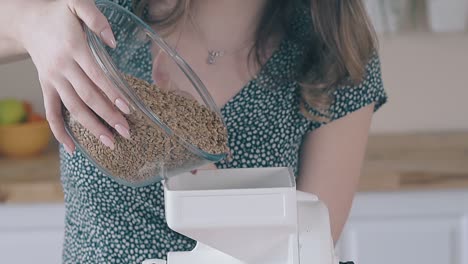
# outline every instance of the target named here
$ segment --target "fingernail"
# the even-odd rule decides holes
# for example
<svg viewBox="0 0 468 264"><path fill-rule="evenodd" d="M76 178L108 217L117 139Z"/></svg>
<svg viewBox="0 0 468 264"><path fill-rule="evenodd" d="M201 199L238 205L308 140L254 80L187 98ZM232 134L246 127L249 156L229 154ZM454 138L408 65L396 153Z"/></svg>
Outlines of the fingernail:
<svg viewBox="0 0 468 264"><path fill-rule="evenodd" d="M122 125L118 124L114 126L116 127L115 128L119 134L123 136L124 138L129 139L130 139L130 134L128 129Z"/></svg>
<svg viewBox="0 0 468 264"><path fill-rule="evenodd" d="M112 31L111 28L106 28L101 32L101 36L104 41L108 45L112 48L116 48L116 41Z"/></svg>
<svg viewBox="0 0 468 264"><path fill-rule="evenodd" d="M69 155L73 155L73 150L72 149L74 148L69 147L69 146L65 144L63 145L66 151Z"/></svg>
<svg viewBox="0 0 468 264"><path fill-rule="evenodd" d="M104 135L101 135L100 137L100 141L106 146L110 148L112 150L116 149L115 148L114 142L108 137Z"/></svg>
<svg viewBox="0 0 468 264"><path fill-rule="evenodd" d="M124 113L126 114L130 114L130 110L128 105L122 100L120 99L116 99L115 101L115 105Z"/></svg>

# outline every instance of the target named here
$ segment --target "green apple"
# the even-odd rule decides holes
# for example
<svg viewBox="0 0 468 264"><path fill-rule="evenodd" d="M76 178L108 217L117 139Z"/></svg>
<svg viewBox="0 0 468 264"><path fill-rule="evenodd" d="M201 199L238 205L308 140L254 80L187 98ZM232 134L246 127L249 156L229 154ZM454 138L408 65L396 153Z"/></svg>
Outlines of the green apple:
<svg viewBox="0 0 468 264"><path fill-rule="evenodd" d="M2 99L4 100L0 100L0 125L6 125L20 123L26 120L27 114L26 110L23 105L22 101L14 99Z"/></svg>

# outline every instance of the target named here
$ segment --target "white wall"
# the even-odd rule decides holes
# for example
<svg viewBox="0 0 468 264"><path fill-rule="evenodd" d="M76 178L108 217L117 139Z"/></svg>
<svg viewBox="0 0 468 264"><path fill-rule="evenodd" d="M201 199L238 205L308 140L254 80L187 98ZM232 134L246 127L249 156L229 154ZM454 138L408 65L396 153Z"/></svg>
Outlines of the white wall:
<svg viewBox="0 0 468 264"><path fill-rule="evenodd" d="M384 82L389 95L389 103L374 117L373 132L389 132L459 130L468 130L468 34L448 34L436 35L425 33L419 33L382 38L381 43L381 52Z"/></svg>
<svg viewBox="0 0 468 264"><path fill-rule="evenodd" d="M11 97L32 101L36 111L43 113L43 102L41 90L34 65L30 60L23 61L0 66L0 98Z"/></svg>
<svg viewBox="0 0 468 264"><path fill-rule="evenodd" d="M436 35L427 33L403 34L395 36L388 36L381 39L381 52L384 82L389 95L389 103L376 114L372 128L372 132L398 132L454 130L468 130L468 34L448 34ZM31 100L38 109L42 109L42 98L34 67L30 61L25 61L8 65L0 65L0 97L13 96L20 98Z"/></svg>

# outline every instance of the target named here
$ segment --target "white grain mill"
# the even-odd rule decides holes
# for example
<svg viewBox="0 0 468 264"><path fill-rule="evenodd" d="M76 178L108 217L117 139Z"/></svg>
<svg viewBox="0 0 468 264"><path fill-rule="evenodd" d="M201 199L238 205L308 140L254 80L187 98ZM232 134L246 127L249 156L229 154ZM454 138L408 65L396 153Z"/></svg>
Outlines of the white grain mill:
<svg viewBox="0 0 468 264"><path fill-rule="evenodd" d="M260 169L235 169L200 171L195 175L188 173L173 177L165 182L165 195L166 219L170 228L198 242L196 248L189 252L169 252L167 260L145 260L144 264L253 264L338 264L331 235L328 211L324 204L315 196L296 190L294 177L288 168L264 168Z"/></svg>

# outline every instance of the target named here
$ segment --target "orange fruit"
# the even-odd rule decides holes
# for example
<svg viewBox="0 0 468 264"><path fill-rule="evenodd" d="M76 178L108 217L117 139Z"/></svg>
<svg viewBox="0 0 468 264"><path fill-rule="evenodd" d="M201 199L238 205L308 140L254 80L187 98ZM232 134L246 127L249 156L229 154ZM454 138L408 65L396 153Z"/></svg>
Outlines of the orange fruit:
<svg viewBox="0 0 468 264"><path fill-rule="evenodd" d="M45 118L38 114L33 112L34 113L29 114L28 117L27 122L32 122L45 121Z"/></svg>
<svg viewBox="0 0 468 264"><path fill-rule="evenodd" d="M32 103L31 105L31 103L27 101L23 101L23 106L28 116L33 113Z"/></svg>

